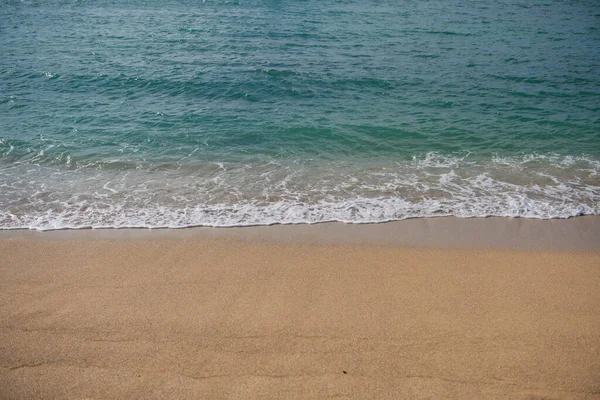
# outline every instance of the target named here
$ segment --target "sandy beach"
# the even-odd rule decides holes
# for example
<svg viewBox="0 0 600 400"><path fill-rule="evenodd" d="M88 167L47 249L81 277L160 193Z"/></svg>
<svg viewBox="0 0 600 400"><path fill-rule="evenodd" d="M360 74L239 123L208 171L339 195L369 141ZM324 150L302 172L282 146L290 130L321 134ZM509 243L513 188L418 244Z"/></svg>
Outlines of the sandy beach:
<svg viewBox="0 0 600 400"><path fill-rule="evenodd" d="M60 231L56 232L4 231L0 235L0 398L336 398L577 399L600 398L600 264L598 216L564 221L535 221L500 219L442 219L359 226L338 224L230 229Z"/></svg>

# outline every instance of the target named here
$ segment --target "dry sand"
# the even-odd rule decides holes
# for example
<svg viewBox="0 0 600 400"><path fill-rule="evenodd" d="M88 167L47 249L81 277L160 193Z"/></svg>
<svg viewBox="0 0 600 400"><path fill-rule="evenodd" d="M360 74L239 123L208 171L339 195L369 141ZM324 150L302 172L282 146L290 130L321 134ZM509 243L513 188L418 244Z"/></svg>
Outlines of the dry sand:
<svg viewBox="0 0 600 400"><path fill-rule="evenodd" d="M151 234L120 231L53 233L12 232L0 235L0 398L385 398L533 399L550 398L600 399L600 252L585 247L572 240L570 250L515 250L508 244L499 249L466 248L482 234L475 229L460 246L451 249L403 247L382 241L385 245L371 243L370 227L364 227L363 241L353 239L347 243L266 240L255 237L209 237L184 231L163 231ZM532 247L524 235L514 243ZM513 224L516 238L524 228ZM351 238L354 227L343 227ZM273 228L269 235L289 229Z"/></svg>

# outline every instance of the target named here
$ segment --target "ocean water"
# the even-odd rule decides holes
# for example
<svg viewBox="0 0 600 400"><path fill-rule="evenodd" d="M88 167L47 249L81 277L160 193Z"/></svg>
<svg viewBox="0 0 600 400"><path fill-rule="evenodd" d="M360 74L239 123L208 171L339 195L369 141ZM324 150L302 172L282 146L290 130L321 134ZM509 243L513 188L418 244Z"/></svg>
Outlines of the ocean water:
<svg viewBox="0 0 600 400"><path fill-rule="evenodd" d="M429 216L559 218L600 213L600 5L599 1L457 0L424 1L372 0L163 0L0 0L0 229L32 228L236 226L241 225L335 221L368 223Z"/></svg>

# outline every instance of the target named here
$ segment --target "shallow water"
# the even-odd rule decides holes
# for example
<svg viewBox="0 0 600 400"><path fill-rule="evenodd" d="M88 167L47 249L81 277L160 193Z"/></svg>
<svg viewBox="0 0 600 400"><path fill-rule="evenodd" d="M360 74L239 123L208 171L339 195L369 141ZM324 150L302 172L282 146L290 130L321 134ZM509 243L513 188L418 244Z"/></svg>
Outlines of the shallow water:
<svg viewBox="0 0 600 400"><path fill-rule="evenodd" d="M171 1L131 1L0 1L0 228L139 227L225 226L282 223L310 223L326 221L371 222L442 215L559 218L600 212L600 4L587 2L466 1L397 2L387 1Z"/></svg>

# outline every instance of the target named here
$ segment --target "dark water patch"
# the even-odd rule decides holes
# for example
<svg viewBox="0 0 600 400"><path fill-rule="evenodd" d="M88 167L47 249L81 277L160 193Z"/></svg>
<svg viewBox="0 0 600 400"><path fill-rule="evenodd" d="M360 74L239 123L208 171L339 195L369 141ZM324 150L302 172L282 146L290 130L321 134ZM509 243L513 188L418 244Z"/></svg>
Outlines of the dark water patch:
<svg viewBox="0 0 600 400"><path fill-rule="evenodd" d="M474 36L474 34L468 33L464 33L449 31L421 31L420 33L430 34L433 35L452 36L460 36L467 37Z"/></svg>

